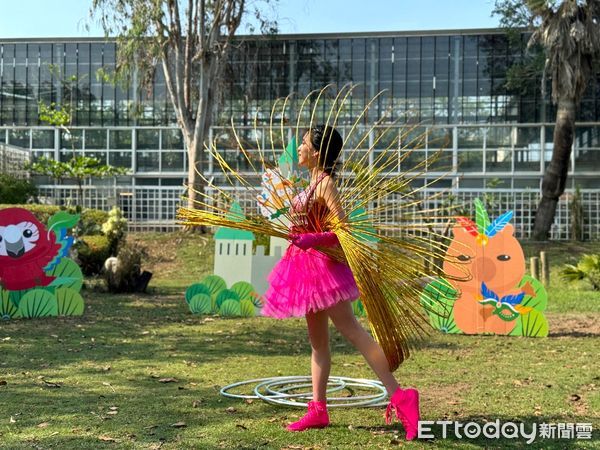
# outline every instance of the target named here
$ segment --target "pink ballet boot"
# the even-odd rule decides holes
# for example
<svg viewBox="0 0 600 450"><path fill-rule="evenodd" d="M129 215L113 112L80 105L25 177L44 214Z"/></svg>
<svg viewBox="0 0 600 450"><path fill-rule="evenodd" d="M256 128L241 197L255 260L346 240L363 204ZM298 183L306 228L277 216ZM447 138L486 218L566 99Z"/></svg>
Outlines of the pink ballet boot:
<svg viewBox="0 0 600 450"><path fill-rule="evenodd" d="M391 397L390 402L387 408L385 416L387 424L391 424L393 419L393 411L395 410L397 418L401 421L405 430L407 440L412 440L416 438L418 434L418 423L420 419L419 406L419 395L417 389L404 389L398 388Z"/></svg>
<svg viewBox="0 0 600 450"><path fill-rule="evenodd" d="M327 411L327 406L325 401L308 401L308 412L299 420L287 426L287 431L303 431L312 428L326 428L329 424L329 417Z"/></svg>

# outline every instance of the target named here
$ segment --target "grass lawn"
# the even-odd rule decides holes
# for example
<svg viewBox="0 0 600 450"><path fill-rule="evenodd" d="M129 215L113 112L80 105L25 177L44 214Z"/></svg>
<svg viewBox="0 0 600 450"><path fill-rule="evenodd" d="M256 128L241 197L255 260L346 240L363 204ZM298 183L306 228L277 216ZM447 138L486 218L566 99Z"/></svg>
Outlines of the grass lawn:
<svg viewBox="0 0 600 450"><path fill-rule="evenodd" d="M218 395L220 387L240 380L270 376L309 374L309 347L303 320L233 319L190 315L182 295L185 288L212 269L212 242L204 237L175 234L133 234L132 239L149 248L148 266L155 274L148 295L110 295L88 290L83 292L87 308L84 317L0 322L0 448L16 449L183 448L214 449L268 449L487 448L523 448L525 440L460 440L453 438L405 443L400 425L384 426L383 408L331 410L332 427L293 435L284 431L283 426L304 411L255 401L229 400ZM434 333L396 373L402 385L415 385L421 390L423 419L435 420L523 422L527 424L592 422L594 429L593 440L536 440L534 448L600 448L600 371L597 364L600 345L600 295L584 283L565 285L558 277L559 265L583 252L600 251L599 243L582 245L556 244L548 248L553 269L547 314L550 324L550 336L544 339L445 335ZM333 331L333 375L373 378L372 372L357 353ZM534 255L540 248L525 246L527 256ZM435 426L434 432L441 435L441 427Z"/></svg>

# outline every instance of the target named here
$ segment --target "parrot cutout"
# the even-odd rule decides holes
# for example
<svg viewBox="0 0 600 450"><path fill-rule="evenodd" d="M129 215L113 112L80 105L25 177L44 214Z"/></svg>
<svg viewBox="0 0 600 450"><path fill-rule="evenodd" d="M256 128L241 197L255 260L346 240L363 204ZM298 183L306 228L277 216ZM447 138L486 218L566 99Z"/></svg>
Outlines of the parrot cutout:
<svg viewBox="0 0 600 450"><path fill-rule="evenodd" d="M51 219L49 230L30 212L20 208L7 208L0 211L0 286L8 290L21 290L28 289L38 286L48 286L56 277L50 276L45 272L52 270L67 253L74 240L71 236L66 236L67 228L76 224L80 216L73 216L65 212L60 212Z"/></svg>
<svg viewBox="0 0 600 450"><path fill-rule="evenodd" d="M69 229L76 225L80 215L72 215L65 211L59 211L50 218L47 226L40 222L30 211L20 208L7 208L0 210L0 318L7 319L23 317L27 318L62 315L79 315L83 313L84 304L79 292L82 286L83 278L80 268L75 262L67 258L68 252L73 243L73 237L68 235Z"/></svg>

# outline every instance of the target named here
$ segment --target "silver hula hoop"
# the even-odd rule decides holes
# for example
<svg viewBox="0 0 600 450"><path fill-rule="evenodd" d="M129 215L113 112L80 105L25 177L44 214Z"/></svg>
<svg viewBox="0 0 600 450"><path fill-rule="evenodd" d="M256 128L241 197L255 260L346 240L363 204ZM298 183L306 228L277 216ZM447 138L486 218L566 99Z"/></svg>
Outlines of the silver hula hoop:
<svg viewBox="0 0 600 450"><path fill-rule="evenodd" d="M299 407L306 407L308 401L312 400L311 385L311 378L307 376L282 376L280 377L270 377L247 380L227 385L220 390L220 394L228 398L249 399L260 399L268 403ZM387 392L381 382L374 380L334 376L329 378L327 390L328 398L327 407L372 407L385 406L387 402ZM234 389L253 384L252 394L238 394L228 392ZM352 388L368 389L376 392L369 395L352 395ZM350 396L330 397L331 393L338 393L345 390L350 391ZM309 391L293 392L309 388Z"/></svg>

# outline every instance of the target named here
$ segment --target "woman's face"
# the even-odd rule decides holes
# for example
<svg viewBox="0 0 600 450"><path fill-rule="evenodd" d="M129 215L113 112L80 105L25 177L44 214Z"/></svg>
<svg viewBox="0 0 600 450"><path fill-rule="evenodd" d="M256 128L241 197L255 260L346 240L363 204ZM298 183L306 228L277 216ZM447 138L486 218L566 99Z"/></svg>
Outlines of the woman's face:
<svg viewBox="0 0 600 450"><path fill-rule="evenodd" d="M314 148L311 143L309 133L305 133L302 139L302 142L298 149L298 165L301 167L305 167L311 169L318 165L318 158L319 154Z"/></svg>

